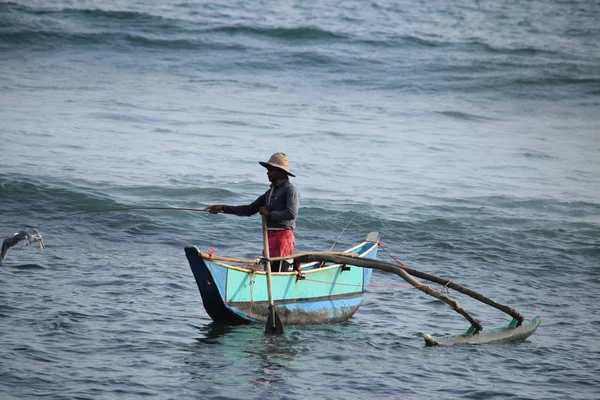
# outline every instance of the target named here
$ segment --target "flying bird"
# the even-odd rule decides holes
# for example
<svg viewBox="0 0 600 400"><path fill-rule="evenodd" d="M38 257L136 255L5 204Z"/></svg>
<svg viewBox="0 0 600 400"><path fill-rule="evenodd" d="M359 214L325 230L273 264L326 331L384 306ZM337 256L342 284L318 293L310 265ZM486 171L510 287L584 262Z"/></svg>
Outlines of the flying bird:
<svg viewBox="0 0 600 400"><path fill-rule="evenodd" d="M41 233L36 229L27 229L18 232L3 241L2 248L0 254L0 264L4 260L9 249L17 244L22 241L25 241L25 245L34 243L38 242L40 247L40 251L43 251L45 247Z"/></svg>

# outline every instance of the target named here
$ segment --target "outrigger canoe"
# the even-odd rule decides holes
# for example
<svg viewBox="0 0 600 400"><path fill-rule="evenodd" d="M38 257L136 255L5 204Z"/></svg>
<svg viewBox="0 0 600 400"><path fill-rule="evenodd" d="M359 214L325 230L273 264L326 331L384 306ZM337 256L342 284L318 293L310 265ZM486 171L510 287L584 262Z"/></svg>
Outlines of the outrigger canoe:
<svg viewBox="0 0 600 400"><path fill-rule="evenodd" d="M275 309L283 324L311 324L346 321L357 311L364 299L364 294L373 269L395 273L419 290L444 302L466 318L472 324L464 334L434 337L428 334L424 336L426 346L511 342L524 340L533 334L543 319L538 316L528 320L515 309L497 302L446 278L442 278L410 268L399 262L393 263L376 260L377 250L379 246L379 233L371 232L364 242L343 252L319 252L301 253L290 256L294 260L295 272L271 273ZM201 295L205 309L214 321L231 325L255 323L266 323L269 315L269 303L266 273L258 267L267 260L260 258L251 260L222 257L204 253L194 246L186 246L185 251ZM442 285L445 290L452 289L508 314L514 319L507 325L484 329L480 321L476 319L455 300L443 292L420 282L416 277Z"/></svg>
<svg viewBox="0 0 600 400"><path fill-rule="evenodd" d="M307 324L334 323L346 321L358 310L364 300L364 296L373 269L357 267L347 264L310 262L301 265L293 272L271 273L273 296L276 311L283 324ZM202 252L195 246L185 246L185 252L207 312L214 321L230 325L257 323L266 323L268 316L268 297L266 273L259 268L262 258L256 258L253 262L248 264L248 260L220 257ZM371 232L365 241L341 253L358 258L376 259L379 242L379 233Z"/></svg>

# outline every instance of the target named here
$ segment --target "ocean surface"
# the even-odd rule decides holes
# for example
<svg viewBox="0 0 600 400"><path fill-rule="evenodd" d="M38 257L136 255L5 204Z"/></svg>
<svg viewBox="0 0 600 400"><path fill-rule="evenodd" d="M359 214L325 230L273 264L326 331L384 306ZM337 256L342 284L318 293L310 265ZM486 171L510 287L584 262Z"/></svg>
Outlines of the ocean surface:
<svg viewBox="0 0 600 400"><path fill-rule="evenodd" d="M600 395L600 5L599 1L516 0L506 1L206 1L0 1L0 240L28 227L41 230L47 247L43 253L34 245L12 247L0 269L0 399L453 399L598 399ZM247 204L268 188L266 172L258 163L279 150L287 153L302 197L296 233L297 251L342 249L358 244L371 230L381 233L380 260L399 259L414 268L451 279L543 322L535 334L523 343L426 348L422 336L461 333L469 323L446 305L410 287L397 276L375 271L364 304L347 324L287 327L284 336L265 337L262 326L223 327L210 322L182 248L189 243L224 256L253 257L262 251L261 219L181 211L121 211L68 215L85 210L132 207L203 207L213 204ZM449 290L486 327L509 323L508 316Z"/></svg>

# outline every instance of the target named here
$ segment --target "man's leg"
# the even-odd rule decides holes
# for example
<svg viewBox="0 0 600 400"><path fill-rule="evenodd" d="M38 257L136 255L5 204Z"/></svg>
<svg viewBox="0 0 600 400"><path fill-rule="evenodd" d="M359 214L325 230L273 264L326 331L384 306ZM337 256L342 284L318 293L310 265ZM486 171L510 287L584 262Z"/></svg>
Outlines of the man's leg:
<svg viewBox="0 0 600 400"><path fill-rule="evenodd" d="M269 252L271 257L283 257L294 254L295 240L293 230L283 230L281 231L268 231L269 247ZM280 261L276 261L271 264L271 268L272 272L288 272L288 264ZM280 271L283 264L284 266L284 271Z"/></svg>

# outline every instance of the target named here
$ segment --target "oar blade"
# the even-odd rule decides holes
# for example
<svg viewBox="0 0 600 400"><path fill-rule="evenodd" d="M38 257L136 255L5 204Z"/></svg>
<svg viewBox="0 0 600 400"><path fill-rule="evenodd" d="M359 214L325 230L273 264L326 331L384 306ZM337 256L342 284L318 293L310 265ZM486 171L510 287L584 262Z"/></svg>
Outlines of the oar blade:
<svg viewBox="0 0 600 400"><path fill-rule="evenodd" d="M279 316L275 310L269 307L268 319L265 328L265 334L270 335L280 335L284 333L284 328Z"/></svg>

